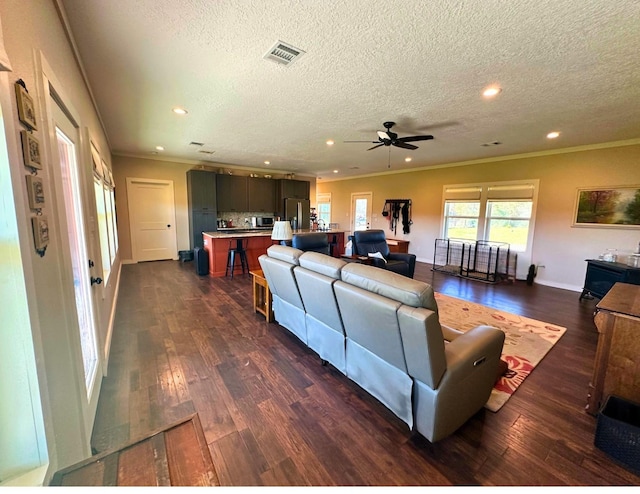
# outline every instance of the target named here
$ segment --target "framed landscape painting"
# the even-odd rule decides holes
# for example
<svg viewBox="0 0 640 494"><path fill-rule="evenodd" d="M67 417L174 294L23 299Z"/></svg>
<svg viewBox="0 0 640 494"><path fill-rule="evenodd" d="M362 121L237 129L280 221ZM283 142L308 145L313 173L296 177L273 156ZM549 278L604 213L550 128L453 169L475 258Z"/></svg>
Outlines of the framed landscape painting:
<svg viewBox="0 0 640 494"><path fill-rule="evenodd" d="M636 186L627 186L602 188L578 189L575 214L573 226L621 228L640 228L640 185Z"/></svg>

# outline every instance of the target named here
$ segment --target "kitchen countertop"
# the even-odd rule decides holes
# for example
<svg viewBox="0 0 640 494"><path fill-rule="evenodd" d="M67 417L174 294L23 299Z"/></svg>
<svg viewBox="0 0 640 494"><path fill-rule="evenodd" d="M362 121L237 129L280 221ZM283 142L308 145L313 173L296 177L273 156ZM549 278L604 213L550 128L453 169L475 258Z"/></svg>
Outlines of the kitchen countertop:
<svg viewBox="0 0 640 494"><path fill-rule="evenodd" d="M271 229L266 230L257 228L253 229L237 228L222 228L215 232L203 232L203 234L213 238L221 238L238 237L242 238L251 237L260 237L271 236ZM293 234L313 233L317 232L326 233L344 233L344 230L338 230L334 229L328 230L318 230L302 229L293 231Z"/></svg>
<svg viewBox="0 0 640 494"><path fill-rule="evenodd" d="M249 227L243 226L241 227L223 227L217 228L218 232L225 232L229 233L238 232L271 232L273 227Z"/></svg>

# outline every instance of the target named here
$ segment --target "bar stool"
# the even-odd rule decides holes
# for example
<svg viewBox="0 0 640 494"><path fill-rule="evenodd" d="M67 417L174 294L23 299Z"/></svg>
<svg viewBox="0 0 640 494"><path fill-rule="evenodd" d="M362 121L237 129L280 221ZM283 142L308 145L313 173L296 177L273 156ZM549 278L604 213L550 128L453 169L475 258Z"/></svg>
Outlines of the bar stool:
<svg viewBox="0 0 640 494"><path fill-rule="evenodd" d="M248 263L246 254L246 250L248 239L243 239L240 238L236 239L231 239L229 245L227 260L227 264L225 272L225 276L227 276L230 270L230 275L232 279L233 277L235 265L236 254L239 254L242 270L242 274L249 271Z"/></svg>

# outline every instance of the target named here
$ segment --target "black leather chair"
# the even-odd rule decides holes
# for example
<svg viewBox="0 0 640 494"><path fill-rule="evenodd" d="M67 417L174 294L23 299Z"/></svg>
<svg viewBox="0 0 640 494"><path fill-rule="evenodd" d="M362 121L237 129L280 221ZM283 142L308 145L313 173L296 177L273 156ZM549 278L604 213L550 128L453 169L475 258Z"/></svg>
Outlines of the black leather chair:
<svg viewBox="0 0 640 494"><path fill-rule="evenodd" d="M292 240L292 247L296 248L303 251L312 251L330 255L330 246L327 234L320 232L312 232L310 233L294 234Z"/></svg>
<svg viewBox="0 0 640 494"><path fill-rule="evenodd" d="M385 234L383 230L365 230L356 232L348 238L352 241L353 255L366 256L370 253L379 252L385 259L372 258L375 266L392 271L410 278L414 276L416 257L414 254L402 253L390 253Z"/></svg>

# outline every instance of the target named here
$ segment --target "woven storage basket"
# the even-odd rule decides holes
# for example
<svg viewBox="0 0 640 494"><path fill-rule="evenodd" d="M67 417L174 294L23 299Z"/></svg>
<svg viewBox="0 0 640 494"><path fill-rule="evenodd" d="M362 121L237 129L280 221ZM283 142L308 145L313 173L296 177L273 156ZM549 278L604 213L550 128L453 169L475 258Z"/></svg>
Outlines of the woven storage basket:
<svg viewBox="0 0 640 494"><path fill-rule="evenodd" d="M640 405L613 395L608 397L598 416L594 444L600 449L638 475L640 475Z"/></svg>

